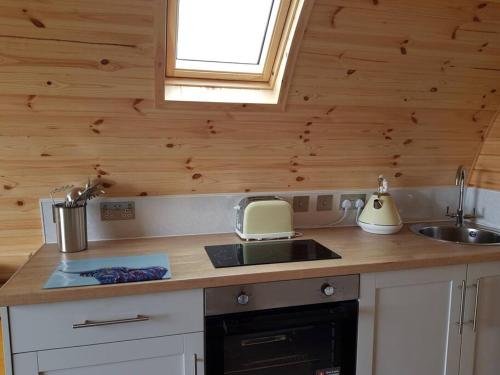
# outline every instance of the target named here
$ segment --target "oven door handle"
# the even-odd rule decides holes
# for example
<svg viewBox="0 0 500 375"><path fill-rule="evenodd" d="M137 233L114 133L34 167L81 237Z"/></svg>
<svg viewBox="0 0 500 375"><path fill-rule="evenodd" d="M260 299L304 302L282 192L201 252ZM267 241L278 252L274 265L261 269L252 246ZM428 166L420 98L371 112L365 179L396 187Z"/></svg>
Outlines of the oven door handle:
<svg viewBox="0 0 500 375"><path fill-rule="evenodd" d="M260 337L258 338L241 340L241 346L249 346L265 344L286 341L288 336L284 335L276 335L274 336Z"/></svg>

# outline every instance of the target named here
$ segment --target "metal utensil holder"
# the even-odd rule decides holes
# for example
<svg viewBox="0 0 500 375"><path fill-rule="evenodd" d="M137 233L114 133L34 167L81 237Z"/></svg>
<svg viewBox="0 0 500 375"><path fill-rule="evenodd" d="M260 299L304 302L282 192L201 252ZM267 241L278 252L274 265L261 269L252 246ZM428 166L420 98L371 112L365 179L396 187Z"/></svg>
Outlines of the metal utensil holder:
<svg viewBox="0 0 500 375"><path fill-rule="evenodd" d="M71 207L66 207L64 203L59 203L54 205L53 206L53 212L56 224L56 232L58 248L60 252L67 253L82 251L87 249L87 224L86 205Z"/></svg>

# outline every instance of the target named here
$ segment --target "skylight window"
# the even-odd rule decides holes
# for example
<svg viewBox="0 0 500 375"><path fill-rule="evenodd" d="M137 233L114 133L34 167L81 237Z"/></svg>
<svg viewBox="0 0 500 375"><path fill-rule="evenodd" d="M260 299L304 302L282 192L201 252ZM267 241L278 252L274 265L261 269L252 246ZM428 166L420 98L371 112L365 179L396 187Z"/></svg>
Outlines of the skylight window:
<svg viewBox="0 0 500 375"><path fill-rule="evenodd" d="M278 56L278 50L291 0L170 0L167 31L167 76L176 77L202 78L257 81L269 81L273 66Z"/></svg>
<svg viewBox="0 0 500 375"><path fill-rule="evenodd" d="M284 110L293 71L293 67L299 53L299 47L315 0L158 0L158 12L155 22L158 35L156 66L156 88L157 106L180 109L192 109L189 103L197 103L196 108L254 110L259 105L279 110Z"/></svg>
<svg viewBox="0 0 500 375"><path fill-rule="evenodd" d="M179 0L179 18L177 40L177 60L182 61L198 61L257 65L260 61L264 46L268 48L270 36L267 25L276 21L276 9L273 5L274 1L270 0L218 0L216 6L209 1L199 0Z"/></svg>

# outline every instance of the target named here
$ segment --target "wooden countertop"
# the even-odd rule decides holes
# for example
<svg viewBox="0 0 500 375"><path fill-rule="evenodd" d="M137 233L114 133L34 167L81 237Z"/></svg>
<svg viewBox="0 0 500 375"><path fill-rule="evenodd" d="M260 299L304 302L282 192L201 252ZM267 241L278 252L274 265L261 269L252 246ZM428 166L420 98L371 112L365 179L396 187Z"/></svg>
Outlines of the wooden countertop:
<svg viewBox="0 0 500 375"><path fill-rule="evenodd" d="M405 226L401 232L395 235L377 235L366 233L357 227L305 230L303 238L312 238L341 255L343 259L250 266L216 269L212 265L204 249L204 245L226 244L240 242L234 234L223 234L91 242L87 251L67 255L59 253L55 244L45 245L20 268L16 273L0 290L0 306L44 303L119 296L241 284L372 272L490 261L500 261L500 246L481 246L463 245L434 241L414 234ZM170 259L172 276L170 280L98 286L44 290L43 286L61 259L82 259L87 258L149 254L167 253Z"/></svg>

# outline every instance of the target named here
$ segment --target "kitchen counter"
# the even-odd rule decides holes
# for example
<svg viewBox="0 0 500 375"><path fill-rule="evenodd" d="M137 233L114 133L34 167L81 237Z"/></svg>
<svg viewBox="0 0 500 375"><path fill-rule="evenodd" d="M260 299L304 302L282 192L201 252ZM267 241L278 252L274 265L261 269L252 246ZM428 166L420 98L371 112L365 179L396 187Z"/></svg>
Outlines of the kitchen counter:
<svg viewBox="0 0 500 375"><path fill-rule="evenodd" d="M72 254L59 254L56 244L47 244L41 247L15 274L0 290L0 306L7 306L44 303L120 296L251 283L384 271L491 261L500 261L500 246L473 246L435 241L413 234L406 225L400 233L393 235L377 235L364 232L359 227L352 227L303 230L303 238L314 239L342 256L342 259L261 265L216 269L212 265L204 249L204 245L215 245L241 242L234 234L223 234L101 241L89 243L89 250ZM47 290L41 289L61 259L84 259L89 258L149 254L167 253L170 259L172 276L170 280Z"/></svg>

